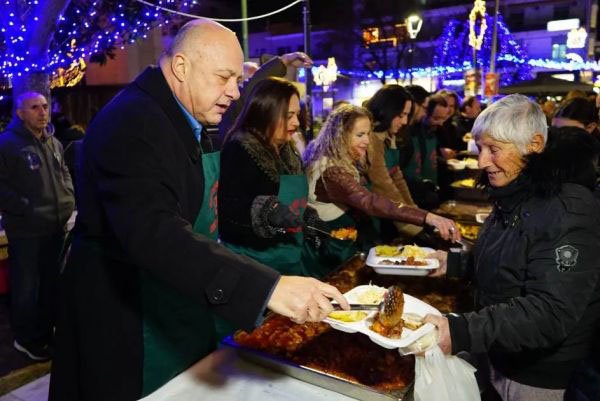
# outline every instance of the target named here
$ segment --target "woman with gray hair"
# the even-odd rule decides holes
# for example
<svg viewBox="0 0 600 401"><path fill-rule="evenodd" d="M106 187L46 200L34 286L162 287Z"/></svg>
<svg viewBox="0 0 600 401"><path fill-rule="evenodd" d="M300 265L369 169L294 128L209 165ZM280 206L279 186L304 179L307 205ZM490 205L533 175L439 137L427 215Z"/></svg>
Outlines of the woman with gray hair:
<svg viewBox="0 0 600 401"><path fill-rule="evenodd" d="M443 352L455 354L462 351L488 355L492 385L504 400L563 400L564 390L576 366L590 354L594 342L594 333L600 322L600 231L600 211L590 189L594 186L593 174L571 174L572 167L591 169L598 153L589 149L575 137L548 141L546 118L540 107L522 95L510 95L491 105L474 121L473 134L479 149L479 166L483 171L482 183L487 186L494 208L486 221L475 246L470 266L477 288L476 311L442 317L428 315L425 319L439 328L439 345ZM454 270L460 258L451 253L448 259L448 271Z"/></svg>

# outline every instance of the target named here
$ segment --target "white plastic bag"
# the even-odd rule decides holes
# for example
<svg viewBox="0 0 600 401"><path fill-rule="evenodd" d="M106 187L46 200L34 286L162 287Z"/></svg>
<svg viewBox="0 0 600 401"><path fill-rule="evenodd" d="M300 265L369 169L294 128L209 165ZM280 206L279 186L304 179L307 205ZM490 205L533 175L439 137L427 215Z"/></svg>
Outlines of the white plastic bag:
<svg viewBox="0 0 600 401"><path fill-rule="evenodd" d="M415 376L414 397L415 401L480 401L481 399L477 383L474 374L476 370L474 367L462 359L455 356L445 356L437 345L425 352L425 356L416 356L415 369Z"/></svg>

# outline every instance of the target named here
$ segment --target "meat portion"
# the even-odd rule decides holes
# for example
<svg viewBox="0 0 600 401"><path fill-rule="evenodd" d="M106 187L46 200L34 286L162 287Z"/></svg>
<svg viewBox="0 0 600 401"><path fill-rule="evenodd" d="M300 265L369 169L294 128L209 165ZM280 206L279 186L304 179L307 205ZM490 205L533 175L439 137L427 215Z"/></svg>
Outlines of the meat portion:
<svg viewBox="0 0 600 401"><path fill-rule="evenodd" d="M370 329L386 337L393 338L400 338L402 333L403 324L402 323L402 317L404 309L404 296L400 287L396 286L391 286L384 296L384 301L383 310L378 313Z"/></svg>

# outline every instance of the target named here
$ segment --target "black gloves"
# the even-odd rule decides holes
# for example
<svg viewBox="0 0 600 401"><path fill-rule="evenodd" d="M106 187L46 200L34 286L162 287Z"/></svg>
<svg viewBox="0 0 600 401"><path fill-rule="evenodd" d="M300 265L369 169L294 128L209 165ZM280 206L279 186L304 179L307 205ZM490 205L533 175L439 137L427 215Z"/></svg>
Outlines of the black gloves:
<svg viewBox="0 0 600 401"><path fill-rule="evenodd" d="M301 222L299 217L294 214L289 208L289 207L277 201L271 208L267 215L267 220L270 225L277 228L289 229L292 228L297 228L301 226Z"/></svg>
<svg viewBox="0 0 600 401"><path fill-rule="evenodd" d="M319 218L317 211L309 205L305 210L303 218L304 222L304 241L312 245L315 249L319 249L323 242L329 238L329 236L325 234L330 231L327 224Z"/></svg>

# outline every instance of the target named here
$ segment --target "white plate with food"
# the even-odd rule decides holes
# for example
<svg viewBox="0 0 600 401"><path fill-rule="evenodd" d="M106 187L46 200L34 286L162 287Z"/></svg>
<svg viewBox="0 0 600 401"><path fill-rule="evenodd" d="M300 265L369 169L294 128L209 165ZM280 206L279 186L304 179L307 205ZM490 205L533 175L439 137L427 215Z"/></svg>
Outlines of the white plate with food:
<svg viewBox="0 0 600 401"><path fill-rule="evenodd" d="M399 349L402 354L409 354L423 351L436 342L434 326L428 323L422 324L422 318L428 314L442 315L437 309L422 301L407 294L401 294L403 298L398 312L402 315L401 324L386 328L381 325L381 320L377 311L340 311L332 312L324 321L334 329L349 333L361 333L368 336L375 343L385 348L392 349ZM355 303L377 305L381 303L387 290L385 288L372 285L363 285L354 288L343 295L351 303Z"/></svg>
<svg viewBox="0 0 600 401"><path fill-rule="evenodd" d="M431 271L439 268L439 261L434 258L427 258L428 255L434 252L434 249L426 247L421 247L414 245L400 245L396 246L384 245L380 245L370 249L369 253L366 260L366 264L374 269L378 274L393 275L399 275L422 276L428 275Z"/></svg>

